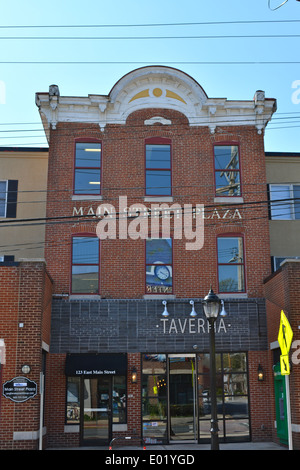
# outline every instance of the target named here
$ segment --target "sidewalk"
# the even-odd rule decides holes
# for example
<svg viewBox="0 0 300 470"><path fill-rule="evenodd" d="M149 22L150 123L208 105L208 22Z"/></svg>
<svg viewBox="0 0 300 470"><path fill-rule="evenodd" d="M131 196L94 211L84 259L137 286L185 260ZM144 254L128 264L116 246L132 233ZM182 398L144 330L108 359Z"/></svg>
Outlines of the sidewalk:
<svg viewBox="0 0 300 470"><path fill-rule="evenodd" d="M247 442L243 443L236 443L220 444L220 450L235 450L241 451L243 450L248 451L255 450L253 451L262 450L288 450L288 448L284 446L281 446L273 442ZM146 450L143 452L155 452L159 451L170 452L178 451L179 450L187 452L192 452L199 451L210 450L210 444L173 444L171 445L150 445L146 446ZM64 449L60 448L56 448L46 449L47 450L92 450L107 451L111 452L128 451L126 450L135 451L143 451L141 447L131 446L116 446L110 451L109 451L108 447L80 447Z"/></svg>

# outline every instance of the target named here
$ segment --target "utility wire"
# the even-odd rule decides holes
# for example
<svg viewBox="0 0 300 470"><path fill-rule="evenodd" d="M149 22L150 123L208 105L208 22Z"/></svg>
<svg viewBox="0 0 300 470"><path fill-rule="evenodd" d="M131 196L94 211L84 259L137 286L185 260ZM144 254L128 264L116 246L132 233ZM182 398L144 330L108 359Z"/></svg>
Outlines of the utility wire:
<svg viewBox="0 0 300 470"><path fill-rule="evenodd" d="M1 253L9 253L21 251L25 249L43 249L46 245L46 247L65 246L72 246L71 235L76 235L74 232L63 239L60 239L59 242L51 240L45 240L38 242L33 242L17 245L4 245L0 246L0 248L8 248L18 246L23 246L23 248L18 248L14 250L7 250L5 251L1 249ZM205 221L204 228L208 228L216 226L219 226L218 221L210 219ZM236 220L233 223L231 219L226 221L222 220L222 226L230 225L235 224L241 225L245 223L245 220L242 221ZM246 223L249 222L261 220L266 220L267 217L265 216L256 216L246 219ZM182 230L176 226L171 228L173 235L173 237L177 230ZM59 223L63 224L75 223L72 221L64 221ZM283 217L290 214L282 212L282 213L277 215ZM81 221L83 223L90 222L90 219L86 219ZM33 225L42 225L41 223L37 223ZM163 216L162 214L157 217L162 218ZM85 236L78 233L77 236ZM133 220L137 217L131 217ZM49 222L49 224L53 224L53 222ZM299 212L296 213L299 215ZM66 241L66 243L61 243L64 242ZM126 217L129 219L130 217ZM145 217L148 218L148 216Z"/></svg>
<svg viewBox="0 0 300 470"><path fill-rule="evenodd" d="M300 36L299 34L259 34L255 35L209 35L177 36L80 36L12 36L1 36L0 41L5 40L39 40L37 41L46 40L57 40L61 41L68 40L128 40L161 40L204 39L248 39L269 38L273 39L278 38L282 39L285 38L299 38Z"/></svg>
<svg viewBox="0 0 300 470"><path fill-rule="evenodd" d="M54 28L117 28L146 27L157 27L180 26L188 26L211 25L219 25L246 24L257 24L296 23L300 22L300 20L294 19L286 19L284 20L246 20L230 21L196 22L161 23L123 24L100 24L78 25L1 25L0 29L31 29L41 28L45 29Z"/></svg>
<svg viewBox="0 0 300 470"><path fill-rule="evenodd" d="M300 61L265 61L261 60L245 61L175 61L151 61L145 60L143 61L0 61L0 65L146 65L144 66L158 65L225 65L291 65L300 64Z"/></svg>
<svg viewBox="0 0 300 470"><path fill-rule="evenodd" d="M58 221L58 222L67 220L72 221L77 220L95 220L95 218L101 218L105 216L98 216L94 214L88 215L83 215L75 214L77 215L61 216L57 216L49 217L49 216L34 218L18 219L0 220L0 225L7 226L11 225L18 226L22 221L23 225L20 226L28 226L32 225L27 223L31 222L33 226L35 222L49 222ZM283 199L278 199L274 201L254 201L238 203L234 203L234 209L241 207L241 209L254 206L263 205L262 207L268 208L273 205L278 205L280 203L295 201L300 201L300 198L287 198ZM205 206L206 210L210 208L212 212L217 208L216 204ZM222 203L220 207L228 207L232 209L232 203ZM115 212L114 216L123 216L123 213ZM127 215L123 218L135 218L138 216L129 216ZM148 211L152 209L148 209L146 217L148 217ZM138 208L138 203L136 203L136 204Z"/></svg>

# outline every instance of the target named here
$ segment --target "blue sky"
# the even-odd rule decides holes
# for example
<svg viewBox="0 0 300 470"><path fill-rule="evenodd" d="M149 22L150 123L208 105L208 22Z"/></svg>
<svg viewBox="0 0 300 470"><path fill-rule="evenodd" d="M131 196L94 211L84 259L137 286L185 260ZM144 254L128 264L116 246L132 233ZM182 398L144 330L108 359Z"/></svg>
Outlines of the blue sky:
<svg viewBox="0 0 300 470"><path fill-rule="evenodd" d="M143 65L160 64L173 66L192 76L204 89L209 97L224 97L230 99L251 100L258 89L265 90L266 97L277 98L278 108L273 121L266 132L265 151L299 152L300 118L300 79L299 37L282 37L286 35L295 36L300 34L300 2L290 0L277 10L270 11L267 0L207 0L153 0L147 3L134 0L105 2L101 0L53 0L49 3L42 0L16 0L12 2L1 2L0 25L0 146L45 146L46 142L35 103L35 92L47 92L50 84L58 84L61 95L86 96L90 94L108 94L115 82L128 72ZM198 64L194 62L299 62L286 64ZM109 64L34 64L29 62L72 62L114 62ZM224 36L255 36L281 35L281 37L229 38ZM106 27L60 27L50 28L45 26L69 26L106 25ZM183 36L223 36L219 38L183 38ZM283 0L271 0L271 6L275 9ZM37 28L11 28L6 26L41 26ZM129 26L150 24L164 24L164 26ZM75 37L79 39L52 39L55 37ZM190 24L220 22L224 24ZM167 35L174 39L161 39ZM28 62L22 64L6 62ZM128 25L110 27L107 25ZM178 23L191 23L184 26Z"/></svg>

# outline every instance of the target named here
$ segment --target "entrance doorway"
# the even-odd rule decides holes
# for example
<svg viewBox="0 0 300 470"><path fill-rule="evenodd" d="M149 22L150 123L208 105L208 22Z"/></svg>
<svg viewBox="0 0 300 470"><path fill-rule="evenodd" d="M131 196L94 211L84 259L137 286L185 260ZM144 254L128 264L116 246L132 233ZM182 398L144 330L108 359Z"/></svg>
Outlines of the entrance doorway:
<svg viewBox="0 0 300 470"><path fill-rule="evenodd" d="M88 378L83 380L82 414L81 421L81 437L82 445L99 445L108 443L111 438L112 401L111 396L111 377L98 377L96 378Z"/></svg>
<svg viewBox="0 0 300 470"><path fill-rule="evenodd" d="M287 407L286 384L284 375L281 375L280 364L281 363L277 363L274 367L274 381L275 397L276 415L277 435L280 440L282 444L288 445L288 430Z"/></svg>
<svg viewBox="0 0 300 470"><path fill-rule="evenodd" d="M177 441L188 440L197 441L197 392L196 369L196 358L195 354L179 355L169 354L169 402L170 410L169 431L170 441Z"/></svg>

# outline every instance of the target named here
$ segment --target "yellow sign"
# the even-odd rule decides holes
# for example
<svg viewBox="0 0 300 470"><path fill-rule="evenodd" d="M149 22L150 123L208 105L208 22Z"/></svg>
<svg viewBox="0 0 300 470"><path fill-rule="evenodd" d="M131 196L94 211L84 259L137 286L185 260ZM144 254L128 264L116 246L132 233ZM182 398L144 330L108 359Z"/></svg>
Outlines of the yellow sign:
<svg viewBox="0 0 300 470"><path fill-rule="evenodd" d="M290 325L288 320L283 311L281 311L280 325L279 329L278 338L278 342L281 349L281 352L283 356L288 355L290 349L291 343L292 342L293 332Z"/></svg>
<svg viewBox="0 0 300 470"><path fill-rule="evenodd" d="M281 354L280 359L281 375L290 375L290 369L289 356L287 355L282 355Z"/></svg>

